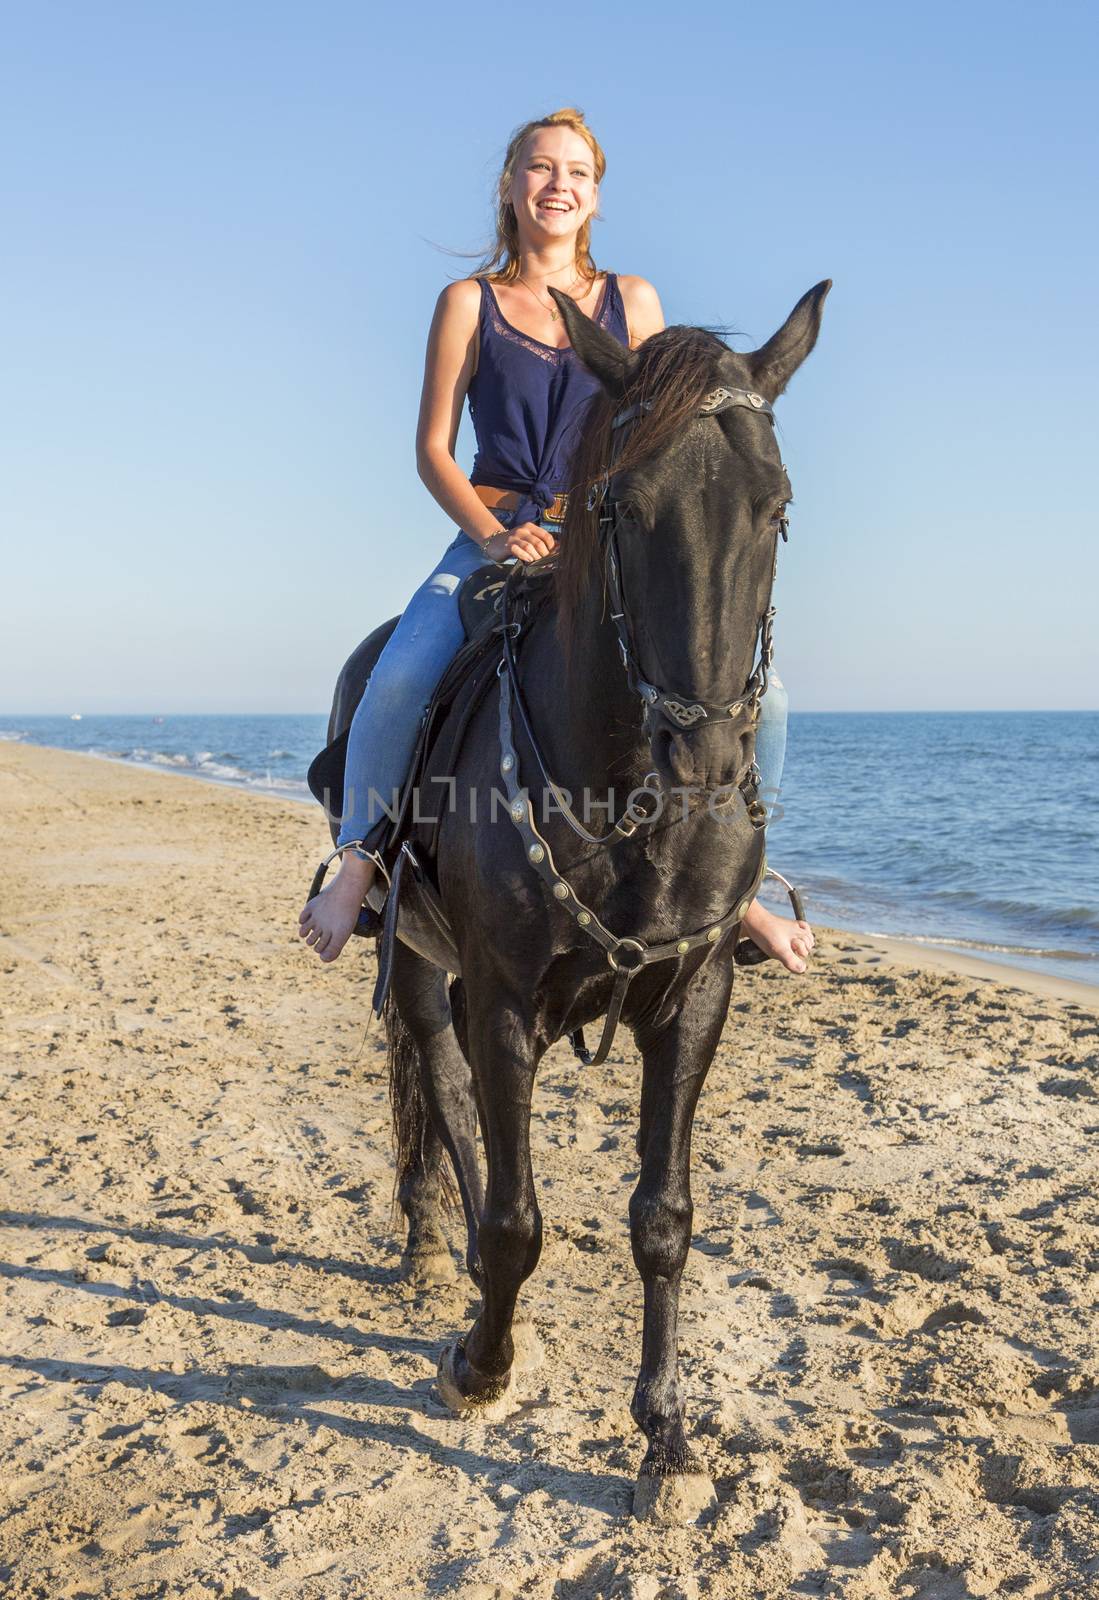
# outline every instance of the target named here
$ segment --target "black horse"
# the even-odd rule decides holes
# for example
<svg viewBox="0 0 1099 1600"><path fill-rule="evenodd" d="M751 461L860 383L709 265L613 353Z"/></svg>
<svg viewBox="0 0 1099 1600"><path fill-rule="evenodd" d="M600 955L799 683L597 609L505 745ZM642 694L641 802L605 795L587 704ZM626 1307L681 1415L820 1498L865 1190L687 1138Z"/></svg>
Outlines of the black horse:
<svg viewBox="0 0 1099 1600"><path fill-rule="evenodd" d="M498 1409L533 1336L514 1320L520 1287L539 1261L542 1233L531 1168L529 1127L535 1070L548 1046L612 1011L631 1029L643 1061L639 1134L640 1175L629 1208L634 1259L644 1284L644 1337L632 1413L648 1442L635 1495L634 1512L664 1520L693 1518L714 1496L686 1441L676 1345L679 1285L693 1227L689 1166L693 1113L728 1013L737 925L763 873L762 811L753 790L755 725L770 654L770 593L790 488L775 437L771 405L815 346L829 281L807 292L781 329L758 351L739 355L706 330L672 326L631 353L553 290L576 353L601 382L578 455L561 553L553 562L554 602L507 631L508 671L473 716L460 751L454 793L475 800L476 822L464 800L445 815L438 835L437 886L452 927L461 977L447 983L454 962L438 946L412 880L403 892L387 1009L400 1201L408 1223L407 1265L428 1280L450 1266L438 1215L450 1156L466 1218L469 1269L484 1295L474 1326L441 1356L439 1392L456 1412ZM346 728L388 627L363 643L340 675L330 733ZM478 1122L487 1160L487 1191L482 1191L475 1140ZM599 797L578 822L579 796Z"/></svg>

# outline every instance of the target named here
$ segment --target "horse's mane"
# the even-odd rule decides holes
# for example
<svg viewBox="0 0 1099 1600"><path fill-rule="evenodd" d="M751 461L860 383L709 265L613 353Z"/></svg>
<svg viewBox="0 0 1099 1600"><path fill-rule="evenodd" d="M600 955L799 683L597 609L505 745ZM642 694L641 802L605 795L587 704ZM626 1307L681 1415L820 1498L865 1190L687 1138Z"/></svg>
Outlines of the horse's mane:
<svg viewBox="0 0 1099 1600"><path fill-rule="evenodd" d="M568 505L555 581L558 610L557 629L567 659L571 659L573 630L578 608L598 574L598 510L587 509L589 489L602 477L611 452L611 422L620 409L642 402L651 409L643 410L615 463L616 473L655 454L697 409L704 395L716 384L719 358L728 348L715 334L701 328L676 324L649 338L639 349L626 394L614 399L601 385L587 410L581 441L570 464Z"/></svg>

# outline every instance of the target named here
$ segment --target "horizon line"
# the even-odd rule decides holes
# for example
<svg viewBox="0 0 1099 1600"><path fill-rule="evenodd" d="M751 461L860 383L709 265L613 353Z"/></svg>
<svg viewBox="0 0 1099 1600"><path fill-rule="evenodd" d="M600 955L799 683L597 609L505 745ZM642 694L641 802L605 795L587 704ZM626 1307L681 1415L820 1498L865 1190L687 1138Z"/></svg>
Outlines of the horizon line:
<svg viewBox="0 0 1099 1600"><path fill-rule="evenodd" d="M1099 713L1099 706L1079 707L873 707L845 708L801 707L791 706L790 715L1063 715L1086 715ZM189 710L185 711L123 710L77 712L57 711L10 711L0 708L0 718L11 719L48 717L75 720L115 717L163 718L216 716L233 717L248 717L329 716L329 710Z"/></svg>

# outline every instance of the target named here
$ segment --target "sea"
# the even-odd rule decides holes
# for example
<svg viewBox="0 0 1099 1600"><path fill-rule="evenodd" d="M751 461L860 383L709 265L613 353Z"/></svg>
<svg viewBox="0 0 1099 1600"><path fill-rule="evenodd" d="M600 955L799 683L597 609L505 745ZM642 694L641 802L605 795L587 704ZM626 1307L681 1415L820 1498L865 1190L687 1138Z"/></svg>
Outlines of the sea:
<svg viewBox="0 0 1099 1600"><path fill-rule="evenodd" d="M768 830L768 859L803 891L808 917L837 928L899 937L1099 985L1099 712L943 712L803 713L791 712L784 782ZM0 738L56 747L313 804L305 780L308 764L326 740L326 714L0 716Z"/></svg>

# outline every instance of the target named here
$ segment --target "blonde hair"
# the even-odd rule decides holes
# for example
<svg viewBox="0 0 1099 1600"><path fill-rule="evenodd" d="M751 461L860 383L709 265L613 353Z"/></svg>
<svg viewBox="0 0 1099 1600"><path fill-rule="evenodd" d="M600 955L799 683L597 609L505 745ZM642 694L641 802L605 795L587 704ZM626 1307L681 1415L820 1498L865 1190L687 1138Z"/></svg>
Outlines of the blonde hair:
<svg viewBox="0 0 1099 1600"><path fill-rule="evenodd" d="M515 281L520 271L518 223L510 197L510 190L526 140L538 130L555 127L567 127L584 140L592 153L594 181L598 186L606 169L605 154L580 109L566 107L524 124L514 131L508 144L496 189L495 242L477 269L469 275L473 278L489 277L502 282ZM577 233L575 263L581 275L590 280L598 275L590 247L591 216Z"/></svg>

